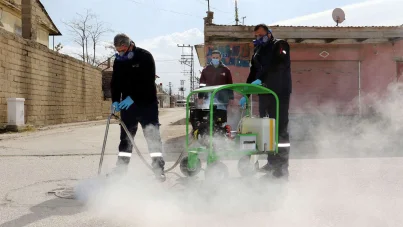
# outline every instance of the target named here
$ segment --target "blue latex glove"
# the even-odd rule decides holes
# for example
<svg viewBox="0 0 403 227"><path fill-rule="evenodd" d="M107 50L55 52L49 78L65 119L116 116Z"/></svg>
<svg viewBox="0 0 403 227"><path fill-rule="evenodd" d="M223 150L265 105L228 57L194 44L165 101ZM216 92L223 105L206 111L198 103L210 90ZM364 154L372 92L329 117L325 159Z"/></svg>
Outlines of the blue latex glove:
<svg viewBox="0 0 403 227"><path fill-rule="evenodd" d="M128 97L125 99L121 102L120 102L118 107L121 109L125 109L126 110L134 103L130 96L126 96Z"/></svg>
<svg viewBox="0 0 403 227"><path fill-rule="evenodd" d="M113 102L112 107L113 107L115 112L119 112L120 110L119 105L118 107L119 103L117 102Z"/></svg>
<svg viewBox="0 0 403 227"><path fill-rule="evenodd" d="M244 97L242 97L239 102L240 105L243 109L246 103L246 98Z"/></svg>
<svg viewBox="0 0 403 227"><path fill-rule="evenodd" d="M256 80L251 83L252 84L257 85L261 85L262 83L263 82L259 79Z"/></svg>

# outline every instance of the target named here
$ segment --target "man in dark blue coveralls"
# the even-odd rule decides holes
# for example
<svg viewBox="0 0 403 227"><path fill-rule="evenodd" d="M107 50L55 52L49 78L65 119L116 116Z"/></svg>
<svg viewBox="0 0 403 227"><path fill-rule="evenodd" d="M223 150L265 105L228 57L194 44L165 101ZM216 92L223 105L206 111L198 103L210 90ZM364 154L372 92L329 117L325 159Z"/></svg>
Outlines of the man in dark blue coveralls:
<svg viewBox="0 0 403 227"><path fill-rule="evenodd" d="M254 40L254 53L251 62L250 73L247 79L247 83L264 86L276 93L279 99L279 122L275 122L279 125L279 136L278 155L268 154L268 163L261 169L264 171L272 172L273 176L279 178L284 178L288 179L289 171L288 173L290 142L289 140L288 125L289 120L288 115L289 105L292 88L290 60L290 48L287 42L279 39L275 39L271 31L265 24L258 24L254 29L256 40ZM276 102L274 96L269 94L259 95L259 111L260 117L265 117L276 118ZM240 101L240 105L244 107L246 100L244 96Z"/></svg>
<svg viewBox="0 0 403 227"><path fill-rule="evenodd" d="M162 153L162 144L159 129L159 115L157 94L155 82L156 71L154 58L150 52L137 46L126 34L117 34L114 39L114 45L117 51L116 57L113 66L113 71L111 83L112 105L117 112L121 111L121 119L127 127L133 139L136 134L139 122L141 124L148 146L150 155L152 159L152 166L156 177L161 180L165 180L164 167L165 164ZM119 173L126 172L132 153L132 145L122 126L121 125L119 151L116 171Z"/></svg>

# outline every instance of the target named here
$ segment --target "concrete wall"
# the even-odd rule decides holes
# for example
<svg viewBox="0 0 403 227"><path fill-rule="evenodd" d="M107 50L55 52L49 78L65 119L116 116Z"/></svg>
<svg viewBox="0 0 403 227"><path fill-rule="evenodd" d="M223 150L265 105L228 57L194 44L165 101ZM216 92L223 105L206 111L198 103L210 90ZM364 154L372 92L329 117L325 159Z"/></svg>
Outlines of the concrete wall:
<svg viewBox="0 0 403 227"><path fill-rule="evenodd" d="M170 96L166 94L157 94L157 96L159 104L159 108L170 108Z"/></svg>
<svg viewBox="0 0 403 227"><path fill-rule="evenodd" d="M68 56L59 54L36 42L25 40L0 28L0 124L4 125L7 121L7 106L6 99L12 97L25 98L25 119L27 124L37 125L44 125L75 122L99 119L104 118L109 111L110 105L110 100L103 101L102 86L102 79L100 70L88 65Z"/></svg>
<svg viewBox="0 0 403 227"><path fill-rule="evenodd" d="M394 44L388 43L375 45L371 44L291 44L291 50L293 86L293 93L291 97L290 113L313 113L319 109L323 112L349 114L368 113L372 101L366 97L373 95L381 96L389 84L396 83L402 70L398 72L400 63L403 59L403 40ZM234 83L244 83L249 73L249 64L253 51L252 43L229 43L217 45L209 45L205 47L206 59L210 63L211 50L218 49L223 53L224 62L231 69Z"/></svg>

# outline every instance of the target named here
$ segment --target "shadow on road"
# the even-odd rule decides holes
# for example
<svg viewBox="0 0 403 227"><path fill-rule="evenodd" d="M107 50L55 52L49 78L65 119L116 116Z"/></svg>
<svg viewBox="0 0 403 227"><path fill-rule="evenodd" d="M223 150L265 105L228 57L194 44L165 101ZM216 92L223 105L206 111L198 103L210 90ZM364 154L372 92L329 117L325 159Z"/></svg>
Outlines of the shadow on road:
<svg viewBox="0 0 403 227"><path fill-rule="evenodd" d="M25 226L36 223L41 220L46 219L53 216L69 216L77 214L81 212L81 205L78 201L65 199L55 198L41 203L34 206L30 208L31 213L22 216L16 219L7 222L0 225L0 227L14 227L18 226L20 227Z"/></svg>

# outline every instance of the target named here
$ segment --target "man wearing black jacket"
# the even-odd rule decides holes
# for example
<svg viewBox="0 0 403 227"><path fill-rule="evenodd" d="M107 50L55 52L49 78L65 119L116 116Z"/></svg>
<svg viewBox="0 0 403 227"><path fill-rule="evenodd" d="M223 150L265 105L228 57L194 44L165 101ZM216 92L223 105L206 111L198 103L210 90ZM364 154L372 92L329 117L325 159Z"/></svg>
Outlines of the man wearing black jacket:
<svg viewBox="0 0 403 227"><path fill-rule="evenodd" d="M134 42L129 37L124 34L117 34L114 39L114 45L118 53L113 64L113 71L111 83L112 105L117 112L121 111L121 118L134 138L137 131L138 123L142 126L152 160L152 164L156 177L165 181L164 168L165 163L162 154L162 144L159 131L158 102L155 81L155 63L152 54L146 50L136 46ZM133 146L121 125L119 151L117 163L117 172L125 172L130 161Z"/></svg>
<svg viewBox="0 0 403 227"><path fill-rule="evenodd" d="M273 175L278 178L283 177L288 178L288 165L290 145L288 129L288 115L290 96L292 89L290 61L290 49L289 45L286 41L274 38L273 35L267 26L263 24L259 24L254 29L256 40L254 40L254 53L251 62L250 73L247 79L247 83L265 86L276 93L279 99L279 122L275 122L279 125L279 140L278 149L279 153L276 155L268 155L268 163L261 169L265 171L272 171ZM259 111L260 117L265 117L276 118L276 101L273 95L268 94L264 95L259 95ZM246 99L242 98L239 102L242 107L245 103Z"/></svg>

